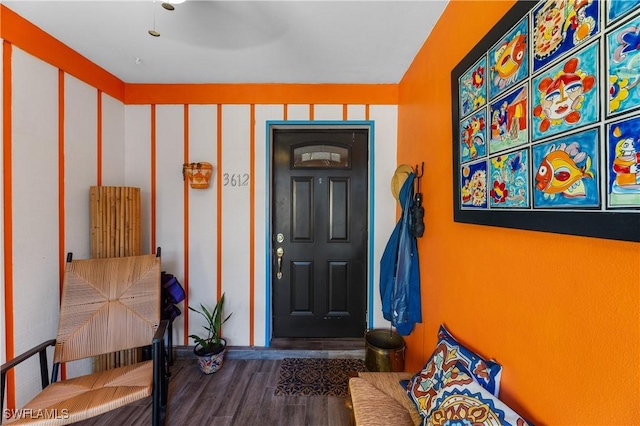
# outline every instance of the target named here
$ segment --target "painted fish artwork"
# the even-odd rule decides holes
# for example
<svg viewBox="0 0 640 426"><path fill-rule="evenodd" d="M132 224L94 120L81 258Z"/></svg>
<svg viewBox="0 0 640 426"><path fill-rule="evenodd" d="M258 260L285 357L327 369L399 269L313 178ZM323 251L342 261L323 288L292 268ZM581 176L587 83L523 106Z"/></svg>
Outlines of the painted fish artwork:
<svg viewBox="0 0 640 426"><path fill-rule="evenodd" d="M640 104L640 90L638 86L640 82L640 16L609 34L607 40L608 80L609 84L608 97L608 115L625 112L637 108Z"/></svg>
<svg viewBox="0 0 640 426"><path fill-rule="evenodd" d="M534 72L542 68L560 56L577 46L584 44L599 32L599 0L547 0L541 2L533 11L533 27L532 31L533 47L533 66Z"/></svg>
<svg viewBox="0 0 640 426"><path fill-rule="evenodd" d="M636 208L640 207L640 117L636 117L609 124L607 130L608 184L607 188L608 196L608 205L612 207L631 207Z"/></svg>
<svg viewBox="0 0 640 426"><path fill-rule="evenodd" d="M541 144L533 147L533 164L536 168L533 185L534 189L534 208L577 207L598 207L600 203L598 179L599 175L598 147L599 133L597 128Z"/></svg>
<svg viewBox="0 0 640 426"><path fill-rule="evenodd" d="M521 208L528 208L530 204L528 177L529 176L528 157L528 150L522 150L514 153L505 154L494 157L490 159L489 193L490 199L490 207Z"/></svg>
<svg viewBox="0 0 640 426"><path fill-rule="evenodd" d="M487 96L486 75L487 64L485 55L479 61L464 74L460 77L459 84L459 95L460 117L464 117L484 105L485 105Z"/></svg>
<svg viewBox="0 0 640 426"><path fill-rule="evenodd" d="M463 162L470 161L486 155L486 129L485 116L486 112L484 108L481 111L462 121L460 131L461 144L460 149L460 161Z"/></svg>
<svg viewBox="0 0 640 426"><path fill-rule="evenodd" d="M640 8L640 1L636 0L611 0L607 2L607 18L608 24L622 17L627 17L631 12Z"/></svg>
<svg viewBox="0 0 640 426"><path fill-rule="evenodd" d="M597 86L599 81L598 72L598 43L594 43L566 59L547 71L532 80L533 113L532 134L532 139L535 140L550 136L588 124L596 122L599 118L600 110Z"/></svg>
<svg viewBox="0 0 640 426"><path fill-rule="evenodd" d="M528 74L528 21L524 18L489 51L489 94L491 99L524 79Z"/></svg>
<svg viewBox="0 0 640 426"><path fill-rule="evenodd" d="M461 171L461 186L460 190L461 198L461 206L469 208L487 208L487 164L486 160L462 166Z"/></svg>
<svg viewBox="0 0 640 426"><path fill-rule="evenodd" d="M489 114L490 119L489 132L489 153L496 153L526 143L528 139L528 85L523 85L504 97L500 98L491 104Z"/></svg>

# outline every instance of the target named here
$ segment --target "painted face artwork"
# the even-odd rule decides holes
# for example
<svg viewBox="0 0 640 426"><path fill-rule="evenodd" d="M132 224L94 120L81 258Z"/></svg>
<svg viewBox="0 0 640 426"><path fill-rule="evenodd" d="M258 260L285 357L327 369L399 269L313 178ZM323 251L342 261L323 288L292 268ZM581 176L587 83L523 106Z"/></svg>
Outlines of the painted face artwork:
<svg viewBox="0 0 640 426"><path fill-rule="evenodd" d="M548 77L541 80L538 86L538 90L542 93L540 103L534 110L534 115L541 118L540 129L543 132L547 130L553 125L557 125L562 123L573 124L577 123L581 117L581 113L579 112L580 104L583 99L583 94L591 90L595 84L595 77L591 75L586 75L578 69L579 60L575 58L571 58L565 65L563 69L554 78Z"/></svg>

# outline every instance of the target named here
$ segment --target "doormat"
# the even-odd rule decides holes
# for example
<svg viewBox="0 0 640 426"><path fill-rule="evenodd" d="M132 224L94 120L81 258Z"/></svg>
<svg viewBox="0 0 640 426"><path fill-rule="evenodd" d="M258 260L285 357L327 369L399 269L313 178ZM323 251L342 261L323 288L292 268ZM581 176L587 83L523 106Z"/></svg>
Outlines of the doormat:
<svg viewBox="0 0 640 426"><path fill-rule="evenodd" d="M274 395L303 396L329 396L346 397L348 393L348 387L349 373L365 371L364 362L360 359L336 359L314 358L284 358L280 368L278 383Z"/></svg>

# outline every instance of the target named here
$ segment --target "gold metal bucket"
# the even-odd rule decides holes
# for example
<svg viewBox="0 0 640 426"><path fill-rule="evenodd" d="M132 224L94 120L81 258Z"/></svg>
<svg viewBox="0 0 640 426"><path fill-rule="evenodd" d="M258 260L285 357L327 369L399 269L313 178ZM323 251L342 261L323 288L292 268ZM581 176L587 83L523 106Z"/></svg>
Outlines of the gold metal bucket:
<svg viewBox="0 0 640 426"><path fill-rule="evenodd" d="M365 334L365 342L366 346L365 357L365 367L367 371L376 372L400 372L404 371L405 350L405 343L403 338L397 332L387 329L368 330Z"/></svg>

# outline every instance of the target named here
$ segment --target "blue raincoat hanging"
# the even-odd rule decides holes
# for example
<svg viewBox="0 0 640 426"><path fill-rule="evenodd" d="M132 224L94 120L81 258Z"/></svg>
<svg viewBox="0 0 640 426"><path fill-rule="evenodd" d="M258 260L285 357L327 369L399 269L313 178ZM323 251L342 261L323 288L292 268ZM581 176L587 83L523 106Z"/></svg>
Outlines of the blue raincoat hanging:
<svg viewBox="0 0 640 426"><path fill-rule="evenodd" d="M390 321L400 335L408 335L412 332L415 323L421 323L421 310L420 287L419 265L416 238L411 234L411 208L413 204L413 189L414 173L409 173L400 190L398 199L402 207L402 216L393 231L382 256L380 267L380 290L383 316L386 320Z"/></svg>

